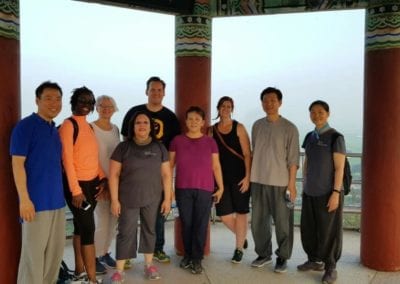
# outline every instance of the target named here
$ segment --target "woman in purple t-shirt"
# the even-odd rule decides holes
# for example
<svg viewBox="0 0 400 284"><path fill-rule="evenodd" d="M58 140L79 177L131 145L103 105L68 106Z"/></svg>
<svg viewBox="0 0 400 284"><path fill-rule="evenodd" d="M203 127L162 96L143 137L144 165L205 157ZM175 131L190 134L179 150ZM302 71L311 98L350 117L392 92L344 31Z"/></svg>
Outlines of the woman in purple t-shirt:
<svg viewBox="0 0 400 284"><path fill-rule="evenodd" d="M180 267L185 268L190 268L193 274L201 274L203 269L201 263L203 256L208 224L210 216L210 211L213 199L218 204L223 192L223 186L221 168L219 160L218 148L214 139L202 133L202 129L205 123L205 114L203 110L196 106L192 106L186 112L186 123L187 131L185 134L176 136L172 141L170 145L170 162L172 168L176 166L175 192L176 200L182 224L182 236L184 247L184 257L180 263ZM214 193L214 177L217 185L216 191Z"/></svg>

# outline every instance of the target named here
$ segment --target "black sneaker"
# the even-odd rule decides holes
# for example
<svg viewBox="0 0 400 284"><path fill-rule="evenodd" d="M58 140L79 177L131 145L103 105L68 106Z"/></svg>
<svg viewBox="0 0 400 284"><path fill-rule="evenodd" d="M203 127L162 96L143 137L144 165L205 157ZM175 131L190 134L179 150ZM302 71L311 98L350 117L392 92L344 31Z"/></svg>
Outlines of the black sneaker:
<svg viewBox="0 0 400 284"><path fill-rule="evenodd" d="M308 271L312 270L317 271L323 271L324 269L324 263L322 262L318 262L307 260L306 262L302 264L297 266L297 269L300 271Z"/></svg>
<svg viewBox="0 0 400 284"><path fill-rule="evenodd" d="M279 257L278 257L276 261L276 265L275 266L274 271L278 273L283 273L287 271L287 262L286 260Z"/></svg>
<svg viewBox="0 0 400 284"><path fill-rule="evenodd" d="M233 264L234 263L241 263L243 255L243 252L241 250L237 249L235 249L234 254L231 260Z"/></svg>
<svg viewBox="0 0 400 284"><path fill-rule="evenodd" d="M336 269L327 269L324 274L322 278L322 283L327 284L333 284L337 279L337 273Z"/></svg>
<svg viewBox="0 0 400 284"><path fill-rule="evenodd" d="M104 264L109 267L112 268L116 268L116 262L110 255L110 253L106 253L106 254L100 257L99 256L99 261L103 264Z"/></svg>
<svg viewBox="0 0 400 284"><path fill-rule="evenodd" d="M153 255L153 259L157 260L158 262L163 263L170 262L170 256L167 255L164 251L160 250L156 251L155 251Z"/></svg>
<svg viewBox="0 0 400 284"><path fill-rule="evenodd" d="M102 274L106 274L107 272L106 268L99 260L99 258L96 258L96 273L97 275Z"/></svg>
<svg viewBox="0 0 400 284"><path fill-rule="evenodd" d="M194 274L201 274L203 272L203 268L201 264L201 260L193 260L192 263L191 268L191 272Z"/></svg>
<svg viewBox="0 0 400 284"><path fill-rule="evenodd" d="M270 264L272 261L271 257L266 257L258 256L251 264L252 268L253 267L259 268L262 267L267 264Z"/></svg>
<svg viewBox="0 0 400 284"><path fill-rule="evenodd" d="M186 269L190 267L192 263L191 259L190 258L185 256L181 261L180 263L180 267L184 269Z"/></svg>

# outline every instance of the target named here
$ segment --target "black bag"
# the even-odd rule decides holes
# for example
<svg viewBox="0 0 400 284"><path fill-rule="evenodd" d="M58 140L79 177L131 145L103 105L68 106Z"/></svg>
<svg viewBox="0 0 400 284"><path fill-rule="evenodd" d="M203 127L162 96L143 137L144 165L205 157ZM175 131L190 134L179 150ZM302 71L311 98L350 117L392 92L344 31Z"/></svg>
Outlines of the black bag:
<svg viewBox="0 0 400 284"><path fill-rule="evenodd" d="M57 281L56 283L59 284L65 284L71 282L69 281L73 279L74 272L68 268L67 264L62 260Z"/></svg>
<svg viewBox="0 0 400 284"><path fill-rule="evenodd" d="M344 170L343 177L343 187L344 195L348 195L350 193L351 189L352 180L351 167L347 157L346 155L345 160ZM343 135L338 132L335 131L332 136L332 147L338 137Z"/></svg>

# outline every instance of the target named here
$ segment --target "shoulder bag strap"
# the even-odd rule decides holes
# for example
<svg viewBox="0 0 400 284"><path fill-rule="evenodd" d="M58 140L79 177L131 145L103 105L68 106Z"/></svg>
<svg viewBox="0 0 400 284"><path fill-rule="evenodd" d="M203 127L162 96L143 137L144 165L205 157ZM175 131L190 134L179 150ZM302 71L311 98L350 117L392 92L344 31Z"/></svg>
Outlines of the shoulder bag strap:
<svg viewBox="0 0 400 284"><path fill-rule="evenodd" d="M232 148L226 144L223 138L218 130L216 125L213 126L214 130L213 128L213 133L216 133L218 136L221 142L225 148L226 148L232 153L241 159L244 160L244 159L243 155L242 155L238 153Z"/></svg>

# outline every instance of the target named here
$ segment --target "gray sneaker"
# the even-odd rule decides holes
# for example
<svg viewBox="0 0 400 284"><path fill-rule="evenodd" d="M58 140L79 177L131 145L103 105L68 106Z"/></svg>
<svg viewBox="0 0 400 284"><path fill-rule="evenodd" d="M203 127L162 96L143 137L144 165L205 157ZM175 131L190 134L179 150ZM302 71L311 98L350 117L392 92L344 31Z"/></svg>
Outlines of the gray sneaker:
<svg viewBox="0 0 400 284"><path fill-rule="evenodd" d="M300 271L308 271L312 270L317 271L323 271L324 269L324 263L322 262L318 262L307 260L306 262L302 264L297 266L297 269Z"/></svg>
<svg viewBox="0 0 400 284"><path fill-rule="evenodd" d="M287 271L287 262L286 260L279 257L278 257L276 261L276 266L275 264L274 272L281 273L283 273Z"/></svg>
<svg viewBox="0 0 400 284"><path fill-rule="evenodd" d="M258 256L251 264L252 268L253 267L259 268L264 266L265 265L272 263L272 261L271 257L266 257Z"/></svg>

